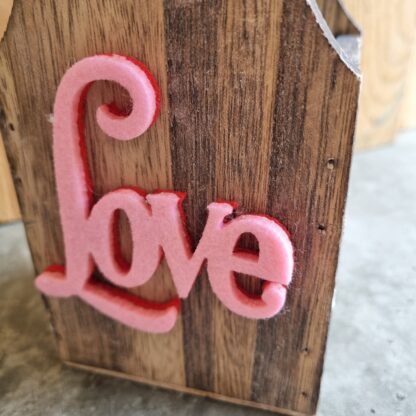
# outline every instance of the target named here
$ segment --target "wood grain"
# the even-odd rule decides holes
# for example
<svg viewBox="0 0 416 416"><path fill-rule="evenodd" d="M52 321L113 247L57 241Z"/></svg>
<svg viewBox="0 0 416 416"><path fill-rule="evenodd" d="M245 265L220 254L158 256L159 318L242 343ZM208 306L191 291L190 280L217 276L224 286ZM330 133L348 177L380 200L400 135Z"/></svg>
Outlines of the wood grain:
<svg viewBox="0 0 416 416"><path fill-rule="evenodd" d="M217 109L216 81L217 77L217 47L212 48L212 39L216 39L217 33L218 11L221 7L221 1L203 2L184 2L180 0L166 0L164 4L165 12L168 72L168 89L170 110L171 147L174 190L187 191L184 209L187 219L187 225L195 246L201 235L205 224L207 202L213 200L213 184L215 133L214 128L218 114ZM197 281L189 297L183 304L182 315L183 319L186 379L187 385L198 389L213 390L213 346L211 341L213 337L213 296L204 271Z"/></svg>
<svg viewBox="0 0 416 416"><path fill-rule="evenodd" d="M218 108L218 119L215 135L216 140L215 175L215 199L236 200L240 205L238 212L266 212L268 178L267 174L272 140L271 130L273 122L272 113L276 95L276 73L265 69L271 68L278 62L279 50L276 46L279 39L279 19L282 14L282 2L271 1L257 2L228 2L223 13L224 17L217 40L218 58L218 80L217 84ZM257 323L233 314L216 301L214 311L215 333L215 378L214 391L230 396L246 400L251 397L254 354L256 338ZM260 289L259 280L245 277L239 283L249 291L254 292ZM245 247L252 248L248 240Z"/></svg>
<svg viewBox="0 0 416 416"><path fill-rule="evenodd" d="M20 213L16 195L10 170L4 147L3 142L1 135L0 136L0 223L4 223L18 220L20 217Z"/></svg>
<svg viewBox="0 0 416 416"><path fill-rule="evenodd" d="M52 263L64 263L61 231L52 170L50 116L57 84L68 66L86 55L114 52L133 56L146 63L161 85L163 106L160 120L143 138L122 144L108 138L97 128L93 115L97 104L114 99L122 108L129 102L124 91L115 86L97 82L88 96L87 145L96 198L119 185L137 185L149 191L157 187L188 192L184 205L191 237L196 245L205 226L207 204L215 199L236 200L240 205L239 212L255 212L275 216L289 229L296 249L296 270L284 312L269 321L249 321L227 311L214 296L203 271L183 305L181 319L170 334L151 336L121 326L76 300L45 300L50 312L61 355L65 361L151 383L292 414L312 414L316 411L347 187L359 85L358 78L339 57L335 40L319 21L314 2L302 0L216 0L205 2L193 0L123 1L110 0L45 2L29 6L22 0L17 0L6 39L0 50L1 105L5 115L1 125L13 170L31 250L37 272ZM165 263L151 282L134 291L148 299L165 300L175 292ZM239 282L247 291L259 292L259 280L239 275ZM120 227L125 255L130 251L127 224L122 220ZM255 248L254 239L246 238L241 244ZM6 128L11 121L16 127L13 133ZM39 36L30 35L36 26Z"/></svg>
<svg viewBox="0 0 416 416"><path fill-rule="evenodd" d="M284 2L281 38L285 44L281 40L279 65L277 69L278 91L274 111L273 141L271 153L267 212L281 219L291 233L295 248L296 270L284 313L276 318L259 322L253 380L252 398L259 401L279 403L308 413L315 408L318 398L320 377L330 309L330 300L334 285L334 278L348 177L358 89L357 80L330 49L328 43L315 28L315 21L308 7L301 9L295 3ZM276 390L274 376L268 368L278 368L282 385ZM304 30L293 33L293 27L303 26Z"/></svg>
<svg viewBox="0 0 416 416"><path fill-rule="evenodd" d="M362 29L363 33L362 46L362 59L361 64L363 75L363 81L359 109L356 143L358 148L367 148L390 142L394 139L402 124L401 118L406 109L414 108L415 96L409 88L415 73L410 66L412 51L416 42L416 2L412 0L343 0L346 7ZM415 119L414 113L410 118Z"/></svg>
<svg viewBox="0 0 416 416"><path fill-rule="evenodd" d="M30 11L23 2L16 2L9 29L11 34L5 40L1 53L2 79L6 86L1 99L8 123L13 123L15 131L6 130L4 134L14 170L17 174L15 181L21 202L23 216L34 262L37 272L54 263L64 264L62 240L52 166L50 117L57 85L68 66L85 56L113 52L136 56L148 66L157 79L162 91L162 114L154 127L139 140L122 143L107 138L96 125L94 114L96 107L104 101L116 101L120 106L128 105L128 98L122 90L105 83L96 83L89 94L86 120L87 144L95 198L116 187L124 185L138 185L147 191L172 188L168 122L168 110L163 14L163 3L143 1L139 10L134 1L122 2L105 1L85 2L47 2L34 4ZM51 313L61 355L81 363L125 371L171 383L184 383L184 371L181 322L170 334L155 336L132 331L104 317L77 300L60 300L50 299L46 301ZM169 275L160 269L156 279L138 291L145 297L162 300L172 294L172 285L169 281ZM167 362L161 367L159 358L162 351ZM37 28L39 36L33 36L32 28ZM48 24L43 23L45 16L49 16ZM12 68L26 68L19 71Z"/></svg>
<svg viewBox="0 0 416 416"><path fill-rule="evenodd" d="M18 220L20 217L20 213L12 179L1 135L0 136L0 223ZM13 4L13 0L5 0L0 3L0 43L2 39L7 27ZM14 128L14 126L9 126L9 128Z"/></svg>

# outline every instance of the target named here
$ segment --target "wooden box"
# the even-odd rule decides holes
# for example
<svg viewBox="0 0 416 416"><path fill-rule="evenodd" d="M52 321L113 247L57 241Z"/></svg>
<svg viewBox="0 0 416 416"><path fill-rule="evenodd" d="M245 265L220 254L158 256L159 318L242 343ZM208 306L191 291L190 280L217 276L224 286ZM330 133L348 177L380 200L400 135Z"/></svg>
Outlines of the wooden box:
<svg viewBox="0 0 416 416"><path fill-rule="evenodd" d="M109 319L76 298L62 299L44 298L52 323L60 355L67 364L133 380L294 415L307 415L316 413L348 182L360 77L348 55L341 49L334 35L358 35L337 0L320 0L326 23L314 0L93 0L89 1L49 0L34 2L16 0L8 28L0 50L1 126L36 271L40 274L48 265L65 263L52 156L53 105L57 86L68 67L85 56L114 53L132 56L147 64L161 88L161 114L155 125L139 139L121 143L106 136L96 125L95 110L100 103L115 100L120 107L127 106L126 94L120 87L103 82L96 83L89 92L86 114L86 138L95 199L116 187L137 185L149 192L155 189L175 189L188 193L184 205L188 228L195 243L200 238L206 220L208 203L217 200L238 201L241 210L275 216L289 230L295 250L295 271L283 312L271 319L254 321L229 312L213 295L204 268L188 298L182 301L181 315L173 330L163 335L139 332ZM132 291L146 299L163 302L176 294L168 268L163 262L155 276L146 284ZM257 279L239 275L240 285L254 294L260 290ZM129 251L126 221L121 221L120 233L126 257ZM254 242L247 238L243 243L250 247Z"/></svg>

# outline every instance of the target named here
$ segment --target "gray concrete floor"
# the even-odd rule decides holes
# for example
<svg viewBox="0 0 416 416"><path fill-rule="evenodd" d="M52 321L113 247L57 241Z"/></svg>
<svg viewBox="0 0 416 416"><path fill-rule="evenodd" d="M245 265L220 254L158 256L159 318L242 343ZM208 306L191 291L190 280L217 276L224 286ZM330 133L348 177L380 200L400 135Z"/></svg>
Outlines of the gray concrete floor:
<svg viewBox="0 0 416 416"><path fill-rule="evenodd" d="M336 300L333 312L321 394L319 416L359 416L363 415L416 416L416 181L416 133L404 135L392 146L357 154L354 160L337 284ZM21 223L0 226L0 414L4 416L31 415L63 415L67 416L104 415L124 416L137 415L161 416L175 413L179 415L267 415L267 413L143 386L129 382L81 372L64 367L58 360L42 303L33 286L33 273Z"/></svg>

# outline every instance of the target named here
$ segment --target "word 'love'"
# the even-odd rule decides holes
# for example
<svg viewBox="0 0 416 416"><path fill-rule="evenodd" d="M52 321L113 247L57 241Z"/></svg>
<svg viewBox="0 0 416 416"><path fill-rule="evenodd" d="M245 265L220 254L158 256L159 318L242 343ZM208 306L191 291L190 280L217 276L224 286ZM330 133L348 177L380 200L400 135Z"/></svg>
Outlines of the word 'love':
<svg viewBox="0 0 416 416"><path fill-rule="evenodd" d="M229 219L235 208L235 203L213 202L208 207L208 217L203 234L193 253L190 246L182 209L184 194L175 192L158 192L146 195L143 191L133 188L120 188L105 195L94 204L92 203L90 174L86 155L83 118L86 94L91 83L98 80L107 80L119 83L130 93L133 105L129 115L121 114L110 105L101 105L97 111L97 122L105 133L119 140L129 140L143 134L155 121L159 112L160 93L157 84L145 66L131 58L114 55L100 55L82 59L67 71L58 88L54 108L53 139L53 155L61 221L64 239L66 266L51 266L35 279L37 288L48 296L62 297L77 296L104 314L129 326L143 331L158 333L169 331L176 322L180 307L178 297L162 304L146 301L125 290L142 285L152 277L164 255L179 297L187 297L205 261L212 290L224 305L232 311L247 318L260 319L272 317L280 311L285 302L286 292L293 270L293 249L286 230L274 219L259 215L242 215ZM127 265L120 261L115 235L115 226L119 209L125 213L129 221L132 238L132 261ZM246 295L236 283L235 273L243 273L264 279L261 297ZM259 252L234 251L238 240L243 233L251 233L258 239ZM111 284L96 281L91 278L95 265Z"/></svg>

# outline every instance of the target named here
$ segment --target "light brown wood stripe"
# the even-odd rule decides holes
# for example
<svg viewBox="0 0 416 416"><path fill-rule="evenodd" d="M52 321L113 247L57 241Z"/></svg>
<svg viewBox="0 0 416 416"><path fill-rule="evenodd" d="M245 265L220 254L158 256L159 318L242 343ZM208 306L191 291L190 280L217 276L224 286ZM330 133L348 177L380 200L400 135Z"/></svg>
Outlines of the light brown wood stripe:
<svg viewBox="0 0 416 416"><path fill-rule="evenodd" d="M236 201L240 204L238 213L266 213L268 180L272 134L272 114L276 92L276 74L275 65L278 60L279 24L281 18L282 2L263 1L224 2L217 46L218 54L218 84L217 88L219 115L216 137L215 198ZM231 396L247 400L251 398L251 383L256 335L257 322L243 318L229 311L216 300L214 317L215 329L214 346L215 356L214 360L215 376L214 391ZM239 282L247 290L256 294L260 288L260 279L244 277ZM246 241L246 247L253 248L252 242Z"/></svg>

